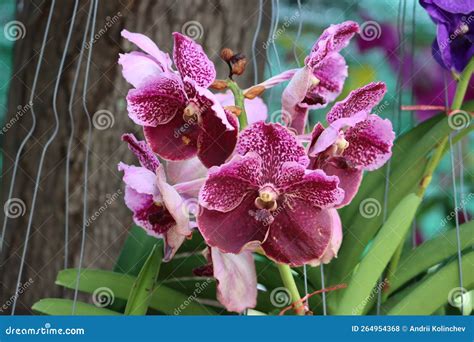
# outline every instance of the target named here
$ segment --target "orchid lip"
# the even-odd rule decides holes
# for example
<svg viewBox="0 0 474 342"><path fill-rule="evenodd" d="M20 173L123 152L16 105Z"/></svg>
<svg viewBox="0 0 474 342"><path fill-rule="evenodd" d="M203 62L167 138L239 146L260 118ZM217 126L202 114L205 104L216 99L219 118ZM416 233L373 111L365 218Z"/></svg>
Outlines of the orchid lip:
<svg viewBox="0 0 474 342"><path fill-rule="evenodd" d="M198 106L195 103L191 102L185 107L185 108L183 112L183 119L188 123L196 123L198 118L199 110Z"/></svg>
<svg viewBox="0 0 474 342"><path fill-rule="evenodd" d="M278 194L276 190L274 190L272 186L267 185L267 186L262 187L259 191L259 195L255 200L255 204L258 209L265 209L271 211L273 211L277 209L277 204Z"/></svg>

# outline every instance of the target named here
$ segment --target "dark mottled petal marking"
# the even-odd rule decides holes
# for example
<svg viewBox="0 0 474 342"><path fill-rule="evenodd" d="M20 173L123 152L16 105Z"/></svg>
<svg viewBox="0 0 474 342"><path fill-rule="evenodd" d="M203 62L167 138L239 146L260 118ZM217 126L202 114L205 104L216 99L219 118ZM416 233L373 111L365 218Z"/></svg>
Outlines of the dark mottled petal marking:
<svg viewBox="0 0 474 342"><path fill-rule="evenodd" d="M209 209L224 212L232 210L242 202L247 193L258 191L258 184L260 176L261 160L259 156L254 154L249 154L243 157L237 156L230 163L214 168L210 169L208 178L200 190L199 199L199 203L203 206Z"/></svg>
<svg viewBox="0 0 474 342"><path fill-rule="evenodd" d="M155 173L160 163L158 159L145 141L138 141L136 137L132 133L122 134L122 140L128 143L129 148L135 155L138 159L141 165L146 168Z"/></svg>
<svg viewBox="0 0 474 342"><path fill-rule="evenodd" d="M382 82L374 82L366 85L353 91L342 101L337 102L327 114L327 121L331 123L339 119L353 116L361 112L369 114L373 107L377 105L382 99L386 92L386 85Z"/></svg>
<svg viewBox="0 0 474 342"><path fill-rule="evenodd" d="M348 148L344 151L343 156L351 166L370 171L377 169L383 165L390 158L392 145L395 138L395 134L392 129L392 123L387 119L382 119L376 115L370 115L367 120L359 123L354 127L347 130L344 136L349 143Z"/></svg>
<svg viewBox="0 0 474 342"><path fill-rule="evenodd" d="M175 64L182 77L182 78L189 77L195 81L200 87L208 87L215 79L216 75L216 71L213 63L212 63L204 52L201 46L188 37L176 32L173 33L174 39L174 47L173 56Z"/></svg>
<svg viewBox="0 0 474 342"><path fill-rule="evenodd" d="M263 182L272 182L277 176L284 162L297 162L306 167L309 161L304 148L297 140L294 134L280 124L257 122L241 132L237 146L237 153L244 155L250 152L255 152L262 158L263 164Z"/></svg>
<svg viewBox="0 0 474 342"><path fill-rule="evenodd" d="M286 197L299 198L303 200L307 203L315 207L324 208L336 207L344 198L344 191L338 187L339 179L334 176L328 176L321 170L315 170L313 171L308 171L300 181L289 186L283 190Z"/></svg>
<svg viewBox="0 0 474 342"><path fill-rule="evenodd" d="M128 109L129 117L137 124L144 126L150 126L154 127L160 125L170 122L176 115L182 113L186 104L186 99L182 83L176 76L168 74L166 75L163 74L150 79L139 88L130 90L127 96Z"/></svg>

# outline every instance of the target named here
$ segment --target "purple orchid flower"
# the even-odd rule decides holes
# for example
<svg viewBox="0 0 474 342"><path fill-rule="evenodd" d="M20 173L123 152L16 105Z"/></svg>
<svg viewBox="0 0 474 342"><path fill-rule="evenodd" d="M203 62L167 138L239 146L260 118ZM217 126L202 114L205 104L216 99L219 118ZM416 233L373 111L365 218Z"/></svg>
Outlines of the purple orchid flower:
<svg viewBox="0 0 474 342"><path fill-rule="evenodd" d="M298 142L294 134L279 124L258 122L242 131L236 149L237 155L229 162L219 167L211 168L207 179L200 191L199 200L202 210L197 219L198 226L208 245L216 248L225 253L239 253L244 250L261 247L268 257L276 261L296 266L308 263L319 263L329 247L334 228L333 214L328 209L337 206L344 197L344 191L338 187L339 179L334 176L328 176L321 170L307 170L309 160L302 145Z"/></svg>
<svg viewBox="0 0 474 342"><path fill-rule="evenodd" d="M287 113L291 119L291 126L298 134L302 134L306 123L309 109L315 109L324 107L330 102L334 101L341 92L343 87L344 82L348 75L346 62L340 53L340 50L347 46L350 40L355 34L359 32L359 27L357 23L351 21L347 21L337 25L332 25L324 31L312 48L310 54L306 57L304 67L297 70L282 95L282 108L283 112Z"/></svg>
<svg viewBox="0 0 474 342"><path fill-rule="evenodd" d="M172 258L187 236L191 235L189 219L182 207L183 199L176 188L167 183L163 167L144 141L139 141L131 134L124 134L122 139L128 143L130 149L138 158L141 166L127 165L121 162L118 166L119 171L124 171L123 181L126 185L125 190L125 202L127 206L133 213L134 222L145 230L151 236L165 239L165 249L164 260L168 261ZM181 190L185 192L190 190L185 186L181 185Z"/></svg>
<svg viewBox="0 0 474 342"><path fill-rule="evenodd" d="M311 159L310 169L323 169L328 175L338 176L340 182L340 186L345 192L344 200L339 203L339 207L347 205L356 194L362 179L363 170L371 171L379 168L391 157L391 150L395 137L391 122L374 114L370 114L372 108L380 102L386 91L385 83L371 83L350 93L345 100L336 103L327 114L327 121L330 125L325 129L319 122L313 129L311 143L309 147L309 155Z"/></svg>
<svg viewBox="0 0 474 342"><path fill-rule="evenodd" d="M436 39L433 43L433 55L440 64L447 69L459 73L463 71L467 64L474 54L474 0L459 1L447 0L420 0L420 4L424 7L437 26L437 35Z"/></svg>
<svg viewBox="0 0 474 342"><path fill-rule="evenodd" d="M135 123L144 127L145 138L154 152L167 160L185 160L197 155L204 165L208 167L222 164L233 152L237 140L238 130L238 120L233 114L223 109L218 100L207 88L214 81L216 74L215 67L205 54L201 46L189 38L179 33L174 32L174 43L173 60L179 72L174 71L171 67L171 61L168 55L164 53L146 36L124 30L122 36L134 43L146 53L134 52L120 55L119 62L123 68L123 75L135 88L130 90L127 97L129 116Z"/></svg>

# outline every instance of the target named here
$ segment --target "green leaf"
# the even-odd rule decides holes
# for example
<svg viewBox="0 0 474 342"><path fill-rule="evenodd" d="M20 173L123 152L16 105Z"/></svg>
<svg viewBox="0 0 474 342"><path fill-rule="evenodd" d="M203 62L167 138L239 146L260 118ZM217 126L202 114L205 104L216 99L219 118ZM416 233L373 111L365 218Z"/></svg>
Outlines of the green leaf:
<svg viewBox="0 0 474 342"><path fill-rule="evenodd" d="M160 268L161 263L163 256L163 252L159 245L155 244L149 256L134 283L128 298L125 310L125 315L146 315L151 297Z"/></svg>
<svg viewBox="0 0 474 342"><path fill-rule="evenodd" d="M459 278L458 261L454 260L433 274L427 277L419 283L403 291L392 300L387 301L387 306L392 308L386 313L389 315L428 315L432 314L440 307L448 302L448 298L453 298L454 292L459 286ZM474 263L474 252L470 252L462 257L463 281L463 287L469 290L474 288L474 272L472 272L472 266Z"/></svg>
<svg viewBox="0 0 474 342"><path fill-rule="evenodd" d="M68 299L50 298L46 298L37 302L32 306L32 310L40 314L51 315L58 315L60 316L71 315L73 309L73 305L74 301ZM100 308L93 305L81 302L76 302L75 315L101 316L105 316L120 315L119 313L105 308Z"/></svg>
<svg viewBox="0 0 474 342"><path fill-rule="evenodd" d="M398 289L407 282L433 266L440 263L457 252L457 238L455 229L452 229L447 232L435 238L424 243L420 246L403 255L399 263L399 267L392 278L393 279L388 292L392 293ZM460 226L460 230L461 250L474 245L474 221L470 221Z"/></svg>
<svg viewBox="0 0 474 342"><path fill-rule="evenodd" d="M336 313L340 315L361 314L367 304L367 300L370 296L370 294L398 246L400 245L411 225L412 220L421 201L419 197L412 193L401 200L380 230L375 238L371 247L353 275L346 290L343 291L343 296Z"/></svg>
<svg viewBox="0 0 474 342"><path fill-rule="evenodd" d="M178 291L174 290L162 284L158 284L153 291L149 307L163 313L172 315L176 313L175 310L179 310L179 314L190 315L200 315L217 314L212 308L199 303L200 295L196 290L188 296ZM108 271L92 269L82 269L80 275L79 291L93 294L98 288L105 288L111 291L115 299L120 299L127 300L136 277L129 275ZM75 289L78 269L67 269L59 272L56 280L56 284L67 288ZM179 309L183 302L188 304L183 309Z"/></svg>
<svg viewBox="0 0 474 342"><path fill-rule="evenodd" d="M150 236L141 228L136 226L132 226L115 266L113 271L137 276L140 271L145 261L150 254L153 247L158 241L156 238Z"/></svg>

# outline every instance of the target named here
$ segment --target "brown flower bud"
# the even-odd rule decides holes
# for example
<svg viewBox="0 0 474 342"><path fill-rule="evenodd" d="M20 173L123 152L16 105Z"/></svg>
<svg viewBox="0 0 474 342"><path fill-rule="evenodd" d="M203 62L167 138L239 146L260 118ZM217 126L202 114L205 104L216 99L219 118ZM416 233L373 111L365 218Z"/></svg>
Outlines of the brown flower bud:
<svg viewBox="0 0 474 342"><path fill-rule="evenodd" d="M261 95L265 91L265 87L260 85L257 85L250 88L246 91L244 93L244 97L248 99L253 99L256 97Z"/></svg>
<svg viewBox="0 0 474 342"><path fill-rule="evenodd" d="M228 106L224 107L224 109L229 111L235 115L238 116L241 114L242 110L240 107L236 106Z"/></svg>
<svg viewBox="0 0 474 342"><path fill-rule="evenodd" d="M223 48L221 51L220 56L224 61L229 62L230 62L233 56L234 56L234 52L229 48Z"/></svg>
<svg viewBox="0 0 474 342"><path fill-rule="evenodd" d="M244 57L243 57L239 59L234 63L232 65L232 74L238 75L242 75L245 70L247 63L247 59Z"/></svg>
<svg viewBox="0 0 474 342"><path fill-rule="evenodd" d="M210 86L211 89L218 90L223 90L227 89L228 85L227 86L227 81L218 79L216 79Z"/></svg>

